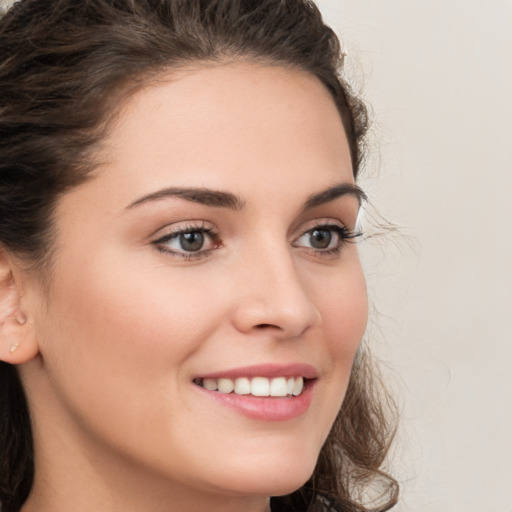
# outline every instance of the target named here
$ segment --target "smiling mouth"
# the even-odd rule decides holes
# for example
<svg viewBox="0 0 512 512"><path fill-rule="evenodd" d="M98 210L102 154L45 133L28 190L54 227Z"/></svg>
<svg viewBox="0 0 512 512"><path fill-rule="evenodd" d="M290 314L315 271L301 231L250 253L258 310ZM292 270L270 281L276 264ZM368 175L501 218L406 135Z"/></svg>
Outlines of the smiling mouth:
<svg viewBox="0 0 512 512"><path fill-rule="evenodd" d="M241 377L233 379L229 378L219 378L215 379L209 378L198 378L193 381L195 384L207 390L224 394L249 395L257 397L274 397L278 398L291 397L295 397L301 395L308 380L301 376L297 377L279 377L269 378L256 376L251 378L245 377Z"/></svg>

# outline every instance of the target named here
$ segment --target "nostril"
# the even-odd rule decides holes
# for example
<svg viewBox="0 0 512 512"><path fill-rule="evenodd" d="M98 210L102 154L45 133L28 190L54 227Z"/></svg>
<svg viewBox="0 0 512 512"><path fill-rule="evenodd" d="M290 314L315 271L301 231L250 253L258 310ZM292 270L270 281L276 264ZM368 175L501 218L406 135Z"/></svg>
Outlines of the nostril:
<svg viewBox="0 0 512 512"><path fill-rule="evenodd" d="M271 324L259 324L255 326L257 329L261 329L274 328L279 329L279 327L275 325Z"/></svg>

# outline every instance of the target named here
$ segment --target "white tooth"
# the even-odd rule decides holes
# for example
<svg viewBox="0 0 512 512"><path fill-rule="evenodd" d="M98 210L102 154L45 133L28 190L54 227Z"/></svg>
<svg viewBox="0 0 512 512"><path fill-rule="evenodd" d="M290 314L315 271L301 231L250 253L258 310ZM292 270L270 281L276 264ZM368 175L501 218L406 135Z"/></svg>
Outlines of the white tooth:
<svg viewBox="0 0 512 512"><path fill-rule="evenodd" d="M294 387L292 392L294 396L296 396L300 395L303 389L303 379L304 378L300 377L296 379L295 380Z"/></svg>
<svg viewBox="0 0 512 512"><path fill-rule="evenodd" d="M216 379L204 379L201 386L208 390L212 391L216 391L218 388Z"/></svg>
<svg viewBox="0 0 512 512"><path fill-rule="evenodd" d="M285 377L278 377L280 378L275 378L271 380L270 387L270 396L283 397L287 395L287 381Z"/></svg>
<svg viewBox="0 0 512 512"><path fill-rule="evenodd" d="M294 378L292 377L287 379L287 393L288 395L292 395L294 387Z"/></svg>
<svg viewBox="0 0 512 512"><path fill-rule="evenodd" d="M243 377L241 378L237 378L235 381L235 385L234 390L236 394L241 395L246 395L251 393L251 384L248 378Z"/></svg>
<svg viewBox="0 0 512 512"><path fill-rule="evenodd" d="M221 393L231 393L234 389L234 383L232 379L223 378L219 378L218 381L218 391Z"/></svg>
<svg viewBox="0 0 512 512"><path fill-rule="evenodd" d="M268 378L260 377L254 377L251 382L251 394L255 396L259 396L263 397L265 396L269 396L270 392L270 384Z"/></svg>

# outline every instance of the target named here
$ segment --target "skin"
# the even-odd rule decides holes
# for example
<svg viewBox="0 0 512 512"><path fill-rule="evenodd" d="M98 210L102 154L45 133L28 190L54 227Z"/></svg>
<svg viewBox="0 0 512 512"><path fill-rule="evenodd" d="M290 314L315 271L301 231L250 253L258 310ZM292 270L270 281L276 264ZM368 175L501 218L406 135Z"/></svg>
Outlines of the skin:
<svg viewBox="0 0 512 512"><path fill-rule="evenodd" d="M13 316L21 344L12 354L3 348L3 358L19 365L33 418L36 460L36 482L23 512L98 511L265 512L270 496L292 492L308 479L343 399L355 354L364 331L367 317L366 286L354 243L342 242L339 253L312 248L310 230L320 223L354 229L359 203L350 193L304 210L309 197L337 184L354 184L349 151L341 120L330 94L316 78L297 70L239 62L174 72L128 99L100 153L105 163L94 178L60 198L55 214L56 248L50 280L44 286L38 276L11 263ZM274 422L251 419L211 399L191 381L197 375L263 363L310 363L318 374L309 410L295 419ZM140 198L170 187L198 187L227 192L239 198L238 208L210 206L171 195L135 204ZM199 257L184 257L177 240L157 246L154 242L175 229L214 228L216 235Z"/></svg>

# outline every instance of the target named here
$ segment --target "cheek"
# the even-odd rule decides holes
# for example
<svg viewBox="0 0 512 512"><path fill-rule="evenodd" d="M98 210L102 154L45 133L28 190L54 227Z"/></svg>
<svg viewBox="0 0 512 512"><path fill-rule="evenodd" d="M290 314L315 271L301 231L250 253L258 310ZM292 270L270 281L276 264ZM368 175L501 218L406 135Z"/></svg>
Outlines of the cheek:
<svg viewBox="0 0 512 512"><path fill-rule="evenodd" d="M81 271L61 265L59 278L52 291L46 312L40 319L42 355L45 366L46 395L38 401L46 403L53 425L65 432L78 432L78 440L92 440L100 446L107 446L135 461L142 461L177 477L175 465L184 472L191 438L200 436L196 426L213 421L201 411L194 410L190 401L190 374L197 354L201 354L213 332L225 316L226 305L217 300L195 281L174 275L168 280L169 272L158 268L134 266L129 262L108 266L104 264L82 265ZM169 453L179 462L169 462ZM211 446L201 446L200 454Z"/></svg>
<svg viewBox="0 0 512 512"><path fill-rule="evenodd" d="M327 362L325 374L318 384L319 390L318 396L322 398L316 405L315 415L318 426L324 426L318 432L317 444L318 450L324 442L343 402L350 378L354 359L363 337L367 322L368 314L368 302L365 278L357 258L348 261L343 272L336 273L329 281L323 280L323 288L316 286L315 291L315 304L321 313L322 321L321 325L324 342L322 346L325 351Z"/></svg>
<svg viewBox="0 0 512 512"><path fill-rule="evenodd" d="M339 362L345 365L353 359L365 332L368 316L368 301L365 278L360 266L357 261L351 267L351 271L341 274L338 279L334 280L325 292L317 295L316 302L321 313L323 325L328 341L329 350L333 359L333 364Z"/></svg>
<svg viewBox="0 0 512 512"><path fill-rule="evenodd" d="M133 414L135 426L143 411L159 410L154 405L163 399L158 393L167 395L177 388L188 368L187 363L215 327L221 314L206 294L184 282L163 282L161 269L146 269L128 264L109 265L105 264L83 265L80 270L61 265L59 279L52 291L46 312L41 319L41 349L47 372L54 388L63 397L70 410L93 405L92 415L112 418L112 411L125 418ZM125 407L127 403L138 404L139 409Z"/></svg>

